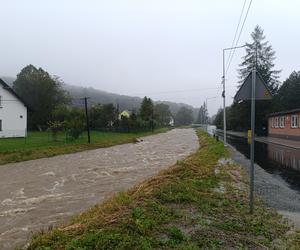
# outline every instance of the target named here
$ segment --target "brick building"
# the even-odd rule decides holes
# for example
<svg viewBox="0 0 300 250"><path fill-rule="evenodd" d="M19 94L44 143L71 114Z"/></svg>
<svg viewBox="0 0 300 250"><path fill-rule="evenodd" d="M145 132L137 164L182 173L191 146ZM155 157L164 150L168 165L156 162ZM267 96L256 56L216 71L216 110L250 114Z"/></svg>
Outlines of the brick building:
<svg viewBox="0 0 300 250"><path fill-rule="evenodd" d="M268 117L268 130L269 136L288 139L296 140L300 140L300 107L299 109L295 109L287 111L279 112L271 114Z"/></svg>

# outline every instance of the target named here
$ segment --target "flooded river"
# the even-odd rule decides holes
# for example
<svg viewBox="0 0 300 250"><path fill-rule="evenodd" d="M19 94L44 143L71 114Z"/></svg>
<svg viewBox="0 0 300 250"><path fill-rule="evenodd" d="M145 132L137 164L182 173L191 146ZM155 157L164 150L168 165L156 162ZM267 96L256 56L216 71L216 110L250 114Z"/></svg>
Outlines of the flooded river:
<svg viewBox="0 0 300 250"><path fill-rule="evenodd" d="M102 201L106 198L117 192L125 190L165 169L186 157L199 147L197 135L193 129L175 129L168 132L142 138L139 143L124 144L107 148L103 148L70 154L5 165L0 167L0 250L6 250L15 249L16 246L22 246L31 237L32 233L66 222L71 217Z"/></svg>

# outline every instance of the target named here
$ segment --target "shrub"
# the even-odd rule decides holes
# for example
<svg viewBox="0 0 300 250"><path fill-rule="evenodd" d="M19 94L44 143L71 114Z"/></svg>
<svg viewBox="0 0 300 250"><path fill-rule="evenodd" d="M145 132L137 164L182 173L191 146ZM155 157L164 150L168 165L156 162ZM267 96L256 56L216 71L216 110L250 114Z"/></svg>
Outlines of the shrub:
<svg viewBox="0 0 300 250"><path fill-rule="evenodd" d="M52 121L48 122L48 130L50 130L52 135L52 139L55 141L57 141L57 136L58 132L63 131L65 127L65 122L57 121Z"/></svg>
<svg viewBox="0 0 300 250"><path fill-rule="evenodd" d="M71 139L78 139L79 137L83 132L85 128L85 116L83 110L78 108L74 108L69 112L68 117L66 123L67 135L71 137Z"/></svg>
<svg viewBox="0 0 300 250"><path fill-rule="evenodd" d="M85 126L83 121L79 119L73 119L66 122L67 133L69 137L70 136L73 139L78 139L81 134L83 133Z"/></svg>

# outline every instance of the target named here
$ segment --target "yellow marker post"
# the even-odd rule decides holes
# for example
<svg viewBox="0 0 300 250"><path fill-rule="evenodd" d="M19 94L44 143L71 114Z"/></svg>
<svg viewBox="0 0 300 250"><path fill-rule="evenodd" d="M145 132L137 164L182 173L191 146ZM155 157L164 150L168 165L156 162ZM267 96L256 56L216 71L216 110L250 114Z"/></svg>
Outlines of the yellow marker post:
<svg viewBox="0 0 300 250"><path fill-rule="evenodd" d="M248 140L248 144L251 144L251 134L252 134L251 130L248 130L248 137L247 135Z"/></svg>

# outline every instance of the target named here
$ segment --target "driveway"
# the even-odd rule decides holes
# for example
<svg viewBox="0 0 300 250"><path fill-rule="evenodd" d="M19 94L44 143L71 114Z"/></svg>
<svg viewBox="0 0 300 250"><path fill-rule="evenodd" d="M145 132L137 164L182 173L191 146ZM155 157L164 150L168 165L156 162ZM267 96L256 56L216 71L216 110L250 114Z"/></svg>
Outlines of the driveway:
<svg viewBox="0 0 300 250"><path fill-rule="evenodd" d="M127 144L53 157L0 166L0 249L10 249L23 244L29 239L33 232L66 222L71 216L83 211L93 205L100 202L106 197L116 192L124 190L155 174L160 170L174 164L178 160L182 159L196 150L199 146L197 137L193 129L175 129L168 132L142 138L141 142L133 144Z"/></svg>

